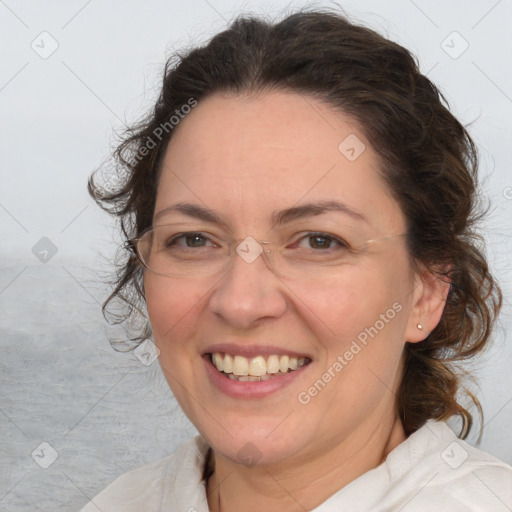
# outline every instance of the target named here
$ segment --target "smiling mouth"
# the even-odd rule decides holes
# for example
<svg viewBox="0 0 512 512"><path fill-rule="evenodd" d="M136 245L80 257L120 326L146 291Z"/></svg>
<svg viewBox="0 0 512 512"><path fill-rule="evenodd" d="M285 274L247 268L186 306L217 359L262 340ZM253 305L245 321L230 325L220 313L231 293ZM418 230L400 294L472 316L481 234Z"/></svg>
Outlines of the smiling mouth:
<svg viewBox="0 0 512 512"><path fill-rule="evenodd" d="M266 357L260 356L249 358L239 355L232 355L224 353L216 352L209 355L211 361L218 371L223 374L228 378L232 380L247 382L254 382L263 381L282 376L297 370L312 362L309 358L284 355L270 355Z"/></svg>

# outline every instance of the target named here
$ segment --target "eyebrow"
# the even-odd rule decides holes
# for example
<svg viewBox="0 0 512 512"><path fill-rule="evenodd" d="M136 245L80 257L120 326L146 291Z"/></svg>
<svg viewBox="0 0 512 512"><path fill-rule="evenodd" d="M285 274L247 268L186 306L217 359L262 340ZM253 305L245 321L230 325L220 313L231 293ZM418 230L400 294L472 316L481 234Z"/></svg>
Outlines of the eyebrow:
<svg viewBox="0 0 512 512"><path fill-rule="evenodd" d="M309 203L276 212L272 215L273 227L279 226L301 218L320 215L332 211L347 215L358 221L363 221L369 224L368 219L360 212L343 203L336 201L320 201L322 202Z"/></svg>
<svg viewBox="0 0 512 512"><path fill-rule="evenodd" d="M322 202L309 203L274 212L272 215L272 228L303 218L320 215L332 211L344 214L351 217L356 220L365 222L369 224L368 219L360 212L343 203L336 201L320 201ZM212 210L202 206L189 203L177 203L158 212L155 216L155 221L165 214L174 212L215 224L225 224L219 216Z"/></svg>
<svg viewBox="0 0 512 512"><path fill-rule="evenodd" d="M174 212L208 222L218 224L224 224L220 217L214 212L208 208L190 203L178 203L162 210L155 215L155 221L165 214Z"/></svg>

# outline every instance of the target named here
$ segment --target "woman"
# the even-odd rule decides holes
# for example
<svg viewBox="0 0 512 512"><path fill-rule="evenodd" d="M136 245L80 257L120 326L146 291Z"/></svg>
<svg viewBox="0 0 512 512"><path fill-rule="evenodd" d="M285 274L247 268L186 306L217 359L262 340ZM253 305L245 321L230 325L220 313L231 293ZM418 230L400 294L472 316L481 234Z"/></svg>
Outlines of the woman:
<svg viewBox="0 0 512 512"><path fill-rule="evenodd" d="M101 206L120 217L129 255L112 296L126 300L129 320L145 310L152 328L141 334L140 341L151 335L160 353L160 364L174 395L201 435L180 447L175 455L122 476L85 507L84 511L278 511L338 511L509 510L512 506L512 468L457 438L443 420L460 417L464 439L473 424L471 413L459 402L462 383L453 363L474 356L486 346L502 298L474 234L477 159L473 143L464 128L447 110L436 87L421 73L408 50L331 12L299 12L274 25L243 16L204 46L167 65L161 94L148 120L131 130L117 151L120 172L117 186L103 188L92 178L89 191Z"/></svg>

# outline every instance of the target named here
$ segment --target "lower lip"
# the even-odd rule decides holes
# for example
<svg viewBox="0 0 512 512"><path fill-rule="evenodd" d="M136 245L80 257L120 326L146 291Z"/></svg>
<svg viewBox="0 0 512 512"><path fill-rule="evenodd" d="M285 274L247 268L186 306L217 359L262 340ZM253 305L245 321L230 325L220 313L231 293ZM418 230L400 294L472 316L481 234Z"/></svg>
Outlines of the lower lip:
<svg viewBox="0 0 512 512"><path fill-rule="evenodd" d="M301 376L311 363L305 365L298 369L281 376L271 378L267 380L254 382L233 380L227 377L214 366L209 355L204 355L203 359L205 362L207 373L214 386L227 395L236 398L251 399L264 398L284 388Z"/></svg>

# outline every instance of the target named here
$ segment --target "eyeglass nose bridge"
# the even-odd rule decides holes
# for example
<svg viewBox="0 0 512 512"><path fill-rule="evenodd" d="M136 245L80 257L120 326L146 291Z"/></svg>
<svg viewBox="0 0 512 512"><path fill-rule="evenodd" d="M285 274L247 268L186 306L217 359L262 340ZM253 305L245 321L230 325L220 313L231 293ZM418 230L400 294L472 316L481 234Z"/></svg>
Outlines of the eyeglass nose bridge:
<svg viewBox="0 0 512 512"><path fill-rule="evenodd" d="M247 263L251 264L257 260L261 255L267 256L272 253L272 243L268 241L259 241L251 236L247 236L243 241L237 243L235 251L239 257Z"/></svg>
<svg viewBox="0 0 512 512"><path fill-rule="evenodd" d="M279 246L274 242L263 240L257 240L250 236L241 241L235 242L235 254L231 253L231 265L233 265L233 256L240 257L246 264L251 265L257 262L260 258L263 259L264 268L271 273L278 277L284 277L282 266L279 261Z"/></svg>

